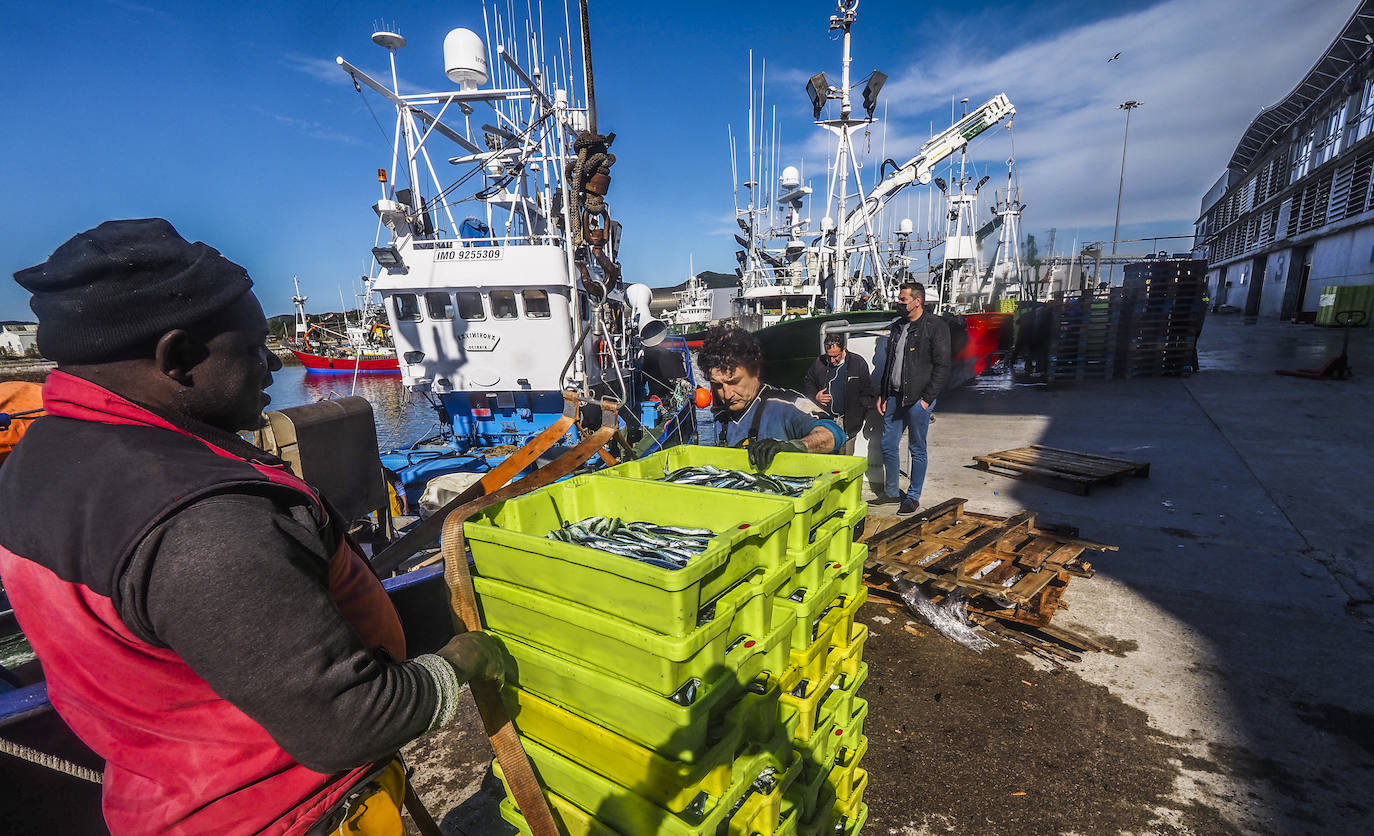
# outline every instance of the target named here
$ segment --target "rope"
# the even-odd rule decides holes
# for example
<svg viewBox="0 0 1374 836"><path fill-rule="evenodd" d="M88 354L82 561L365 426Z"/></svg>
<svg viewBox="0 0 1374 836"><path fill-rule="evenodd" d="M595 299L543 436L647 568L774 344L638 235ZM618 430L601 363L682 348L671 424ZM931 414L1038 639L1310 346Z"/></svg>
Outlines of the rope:
<svg viewBox="0 0 1374 836"><path fill-rule="evenodd" d="M102 776L101 772L76 764L54 755L48 754L21 744L0 737L0 750L6 753L27 761L98 785L102 784Z"/></svg>

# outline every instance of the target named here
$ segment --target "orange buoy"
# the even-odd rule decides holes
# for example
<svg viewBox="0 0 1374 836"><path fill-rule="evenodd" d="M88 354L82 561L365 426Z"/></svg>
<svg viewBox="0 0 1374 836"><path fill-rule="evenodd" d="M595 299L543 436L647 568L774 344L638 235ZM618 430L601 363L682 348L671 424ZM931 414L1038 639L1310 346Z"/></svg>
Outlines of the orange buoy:
<svg viewBox="0 0 1374 836"><path fill-rule="evenodd" d="M713 402L713 396L710 390L704 387L699 387L695 389L694 398L695 405L699 408L708 408Z"/></svg>

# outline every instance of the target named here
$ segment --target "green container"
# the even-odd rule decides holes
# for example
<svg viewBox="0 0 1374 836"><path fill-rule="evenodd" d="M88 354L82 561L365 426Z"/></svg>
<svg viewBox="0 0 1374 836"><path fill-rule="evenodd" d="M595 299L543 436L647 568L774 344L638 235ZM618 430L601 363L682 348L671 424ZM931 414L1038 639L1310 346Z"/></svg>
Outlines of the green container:
<svg viewBox="0 0 1374 836"><path fill-rule="evenodd" d="M826 786L830 769L819 769L813 764L807 766L805 754L798 753L803 763L803 768L797 781L793 783L788 792L787 797L797 808L800 821L807 821L815 818L820 805L822 791Z"/></svg>
<svg viewBox="0 0 1374 836"><path fill-rule="evenodd" d="M1338 326L1336 315L1340 312L1350 310L1362 311L1365 315L1362 324L1367 325L1374 314L1374 285L1328 285L1323 287L1319 302L1316 321L1317 325Z"/></svg>
<svg viewBox="0 0 1374 836"><path fill-rule="evenodd" d="M838 724L846 728L854 721L854 711L858 706L858 700L857 693L868 678L869 668L867 662L861 662L857 674L852 676L840 675L836 682L836 688L832 696L836 701L835 719Z"/></svg>
<svg viewBox="0 0 1374 836"><path fill-rule="evenodd" d="M852 817L846 817L843 823L844 828L843 832L843 836L859 836L869 816L869 809L867 803L860 803L857 810Z"/></svg>
<svg viewBox="0 0 1374 836"><path fill-rule="evenodd" d="M597 668L663 695L675 694L689 679L702 679L727 665L726 650L742 639L762 639L770 632L773 620L774 596L785 578L786 566L766 573L761 569L737 583L713 602L712 617L703 626L677 637L650 631L630 621L521 586L481 577L473 578L485 628Z"/></svg>
<svg viewBox="0 0 1374 836"><path fill-rule="evenodd" d="M788 499L717 491L685 503L679 487L586 475L498 504L465 524L464 533L471 547L476 574L581 603L585 607L606 612L664 634L681 635L696 628L699 610L759 567L780 566L793 505ZM567 523L601 515L636 521L714 530L718 533L705 550L681 569L665 569L599 550L548 539L545 534Z"/></svg>
<svg viewBox="0 0 1374 836"><path fill-rule="evenodd" d="M777 685L773 682L763 694L748 692L726 711L719 732L693 762L667 759L614 732L518 688L504 689L508 711L520 735L544 746L641 795L672 812L681 812L702 793L719 800L732 785L732 768L748 746L773 740L781 728Z"/></svg>
<svg viewBox="0 0 1374 836"><path fill-rule="evenodd" d="M721 798L708 801L691 814L677 815L638 794L531 740L523 741L525 749L547 793L552 793L590 814L614 832L647 836L714 836L750 792L755 779L767 768L775 771L777 784L786 789L800 771L800 762L792 752L785 737L780 734L766 746L755 745L737 760L732 771L734 776L731 787ZM505 775L494 761L493 772L505 785Z"/></svg>
<svg viewBox="0 0 1374 836"><path fill-rule="evenodd" d="M802 781L812 781L818 776L825 776L834 764L837 754L841 751L844 729L832 716L812 736L810 740L804 742L793 739L793 748L803 759Z"/></svg>
<svg viewBox="0 0 1374 836"><path fill-rule="evenodd" d="M781 497L793 505L794 513L788 535L787 548L794 553L804 553L819 525L838 511L848 511L865 505L861 498L863 476L867 468L866 460L858 457L821 454L780 453L765 472L775 475L815 477L813 485L798 498ZM601 471L599 475L642 480L661 480L667 473L683 467L709 465L720 468L753 472L745 449L683 445ZM671 485L675 488L697 492L722 493L732 496L775 496L755 492L686 485Z"/></svg>
<svg viewBox="0 0 1374 836"><path fill-rule="evenodd" d="M804 652L813 647L816 641L838 625L841 615L828 620L824 618L831 609L842 609L845 601L837 600L843 564L827 564L823 582L818 586L806 589L800 601L779 595L775 601L775 620L784 620L790 617L796 626L791 638L791 648Z"/></svg>
<svg viewBox="0 0 1374 836"><path fill-rule="evenodd" d="M863 728L869 712L869 702L861 697L855 697L850 721L842 737L841 745L846 748L853 748L858 746L860 741L864 739Z"/></svg>
<svg viewBox="0 0 1374 836"><path fill-rule="evenodd" d="M867 754L868 742L864 737L856 748L848 749L841 749L834 758L834 767L827 778L829 784L835 792L837 799L847 799L852 797L854 791L858 768Z"/></svg>
<svg viewBox="0 0 1374 836"><path fill-rule="evenodd" d="M691 762L706 748L710 728L760 674L778 672L785 666L787 637L792 625L782 622L762 641L743 641L727 651L725 665L696 689L695 699L686 705L596 668L589 667L493 631L502 641L508 654L508 683L527 690L668 758Z"/></svg>
<svg viewBox="0 0 1374 836"><path fill-rule="evenodd" d="M836 800L834 791L826 782L822 781L818 789L818 796L813 814L809 820L803 820L799 825L798 830L799 836L831 836L835 831L833 826L835 822L834 813L834 807Z"/></svg>
<svg viewBox="0 0 1374 836"><path fill-rule="evenodd" d="M869 551L867 545L860 543L852 545L850 555L843 563L839 593L851 598L858 595L864 586L865 566Z"/></svg>

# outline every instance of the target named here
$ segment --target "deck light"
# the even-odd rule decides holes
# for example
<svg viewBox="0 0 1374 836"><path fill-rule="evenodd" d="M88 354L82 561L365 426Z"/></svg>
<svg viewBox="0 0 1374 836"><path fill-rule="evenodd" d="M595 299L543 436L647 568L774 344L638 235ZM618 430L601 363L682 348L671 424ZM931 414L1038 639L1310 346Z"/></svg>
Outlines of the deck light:
<svg viewBox="0 0 1374 836"><path fill-rule="evenodd" d="M388 246L384 247L373 247L372 254L379 265L384 268L402 268L405 266L399 253L394 246Z"/></svg>

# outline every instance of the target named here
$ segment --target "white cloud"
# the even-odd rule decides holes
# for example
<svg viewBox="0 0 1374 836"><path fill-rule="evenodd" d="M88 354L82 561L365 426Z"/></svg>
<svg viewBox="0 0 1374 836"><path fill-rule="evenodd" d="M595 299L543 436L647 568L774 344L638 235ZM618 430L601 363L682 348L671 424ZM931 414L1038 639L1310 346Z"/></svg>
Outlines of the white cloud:
<svg viewBox="0 0 1374 836"><path fill-rule="evenodd" d="M892 73L882 96L888 105L887 155L900 161L916 150L934 119L936 131L948 123L949 95L969 96L972 106L1004 91L1016 107L1014 142L1026 209L1025 229L1109 227L1113 219L1125 116L1116 106L1131 98L1144 104L1132 113L1122 223L1175 222L1181 233L1190 233L1202 196L1222 173L1241 135L1259 110L1283 98L1319 57L1351 13L1352 2L1312 3L1307 0L1272 0L1242 4L1226 0L1169 0L1149 8L1062 30L1056 35L994 53L966 43L922 51L915 62ZM976 140L971 150L999 183L1011 148L1006 131L999 128ZM807 172L824 172L827 138L817 130L793 127L793 145L783 153L805 154ZM871 155L878 154L879 134L874 133ZM871 185L873 168L866 168L863 179ZM1120 50L1121 58L1108 64L1106 59Z"/></svg>
<svg viewBox="0 0 1374 836"><path fill-rule="evenodd" d="M323 82L340 85L351 84L348 74L340 67L334 59L326 59L296 54L287 54L282 59L283 63L291 69Z"/></svg>

